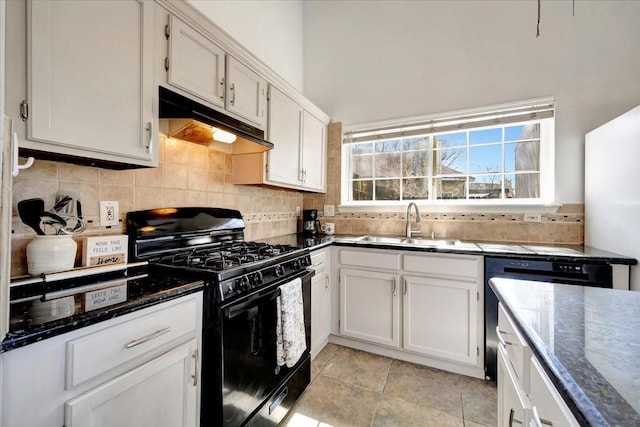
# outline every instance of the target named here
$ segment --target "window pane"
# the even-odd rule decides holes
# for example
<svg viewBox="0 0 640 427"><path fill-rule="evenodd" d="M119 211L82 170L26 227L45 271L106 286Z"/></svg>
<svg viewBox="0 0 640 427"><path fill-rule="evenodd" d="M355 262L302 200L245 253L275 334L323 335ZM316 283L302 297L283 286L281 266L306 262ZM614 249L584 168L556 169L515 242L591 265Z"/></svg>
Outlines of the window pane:
<svg viewBox="0 0 640 427"><path fill-rule="evenodd" d="M436 148L446 148L458 146L465 146L467 143L467 132L457 132L459 133L440 134L436 136Z"/></svg>
<svg viewBox="0 0 640 427"><path fill-rule="evenodd" d="M474 199L501 198L501 174L490 174L488 175L482 175L470 176L469 191L469 198Z"/></svg>
<svg viewBox="0 0 640 427"><path fill-rule="evenodd" d="M472 131L469 132L469 144L471 145L489 143L498 142L502 142L502 127L498 128L495 128Z"/></svg>
<svg viewBox="0 0 640 427"><path fill-rule="evenodd" d="M505 172L522 171L539 171L539 148L540 144L539 141L528 141L526 142L521 142L505 144Z"/></svg>
<svg viewBox="0 0 640 427"><path fill-rule="evenodd" d="M475 173L500 172L502 163L502 150L501 145L490 145L486 146L469 147L469 173Z"/></svg>
<svg viewBox="0 0 640 427"><path fill-rule="evenodd" d="M400 151L402 145L401 140L388 140L386 141L376 142L375 145L375 151L377 152L381 152Z"/></svg>
<svg viewBox="0 0 640 427"><path fill-rule="evenodd" d="M375 192L376 200L400 200L400 179L395 179L393 180L376 180L375 185Z"/></svg>
<svg viewBox="0 0 640 427"><path fill-rule="evenodd" d="M523 139L522 136L524 125L518 125L514 126L509 126L505 128L505 141L515 141Z"/></svg>
<svg viewBox="0 0 640 427"><path fill-rule="evenodd" d="M353 181L353 200L373 200L373 180L368 180L366 181Z"/></svg>
<svg viewBox="0 0 640 427"><path fill-rule="evenodd" d="M426 149L430 148L429 145L429 137L418 137L416 138L408 138L403 140L403 144L402 146L403 150L411 150Z"/></svg>
<svg viewBox="0 0 640 427"><path fill-rule="evenodd" d="M505 136L509 131L509 138L505 137L505 141L525 140L536 139L540 139L540 127L539 123L530 123L530 124L514 126L505 129Z"/></svg>
<svg viewBox="0 0 640 427"><path fill-rule="evenodd" d="M373 155L367 155L363 156L352 156L352 162L353 179L365 178L369 178L373 177Z"/></svg>
<svg viewBox="0 0 640 427"><path fill-rule="evenodd" d="M529 198L536 198L540 197L540 178L539 173L528 173L524 174L508 174L505 178L505 183L509 182L510 185L515 184L513 189L506 197Z"/></svg>
<svg viewBox="0 0 640 427"><path fill-rule="evenodd" d="M403 199L406 200L424 199L428 199L428 178L412 178L410 179L403 179Z"/></svg>
<svg viewBox="0 0 640 427"><path fill-rule="evenodd" d="M351 144L352 154L353 155L368 153L372 153L373 151L373 143L361 143L357 144Z"/></svg>
<svg viewBox="0 0 640 427"><path fill-rule="evenodd" d="M466 180L466 176L462 176L460 177L452 177L434 178L434 189L435 197L439 199L465 199Z"/></svg>
<svg viewBox="0 0 640 427"><path fill-rule="evenodd" d="M375 154L375 177L400 177L400 165L401 153L392 153L390 154Z"/></svg>
<svg viewBox="0 0 640 427"><path fill-rule="evenodd" d="M428 151L412 151L410 152L406 152L402 154L402 168L403 176L407 177L410 176L426 176L428 173Z"/></svg>
<svg viewBox="0 0 640 427"><path fill-rule="evenodd" d="M454 148L441 150L435 153L435 159L436 163L434 173L440 175L466 173L466 165L467 161L466 156L466 147Z"/></svg>

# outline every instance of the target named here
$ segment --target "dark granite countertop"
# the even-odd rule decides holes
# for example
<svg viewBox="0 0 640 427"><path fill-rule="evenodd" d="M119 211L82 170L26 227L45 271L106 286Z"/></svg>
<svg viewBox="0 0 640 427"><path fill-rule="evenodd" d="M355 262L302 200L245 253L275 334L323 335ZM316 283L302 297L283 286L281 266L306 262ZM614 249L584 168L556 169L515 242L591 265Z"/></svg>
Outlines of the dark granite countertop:
<svg viewBox="0 0 640 427"><path fill-rule="evenodd" d="M270 243L290 244L314 250L331 245L414 251L468 254L530 260L571 261L583 262L586 258L592 263L605 263L629 265L637 265L637 260L627 256L604 251L586 246L576 245L542 245L460 241L456 245L436 246L430 246L403 244L389 244L378 242L367 242L360 240L363 236L355 235L331 235L318 234L313 238L307 238L299 234L290 234L263 240Z"/></svg>
<svg viewBox="0 0 640 427"><path fill-rule="evenodd" d="M200 280L172 277L161 271L156 271L150 267L131 268L125 273L121 271L51 283L39 278L35 278L12 282L11 292L9 332L0 344L0 353L20 347L145 308L176 298L203 290L205 284ZM92 290L88 288L100 288Z"/></svg>
<svg viewBox="0 0 640 427"><path fill-rule="evenodd" d="M519 327L550 378L581 425L640 425L640 335L640 292L618 290L496 278L491 280L491 285L500 300Z"/></svg>

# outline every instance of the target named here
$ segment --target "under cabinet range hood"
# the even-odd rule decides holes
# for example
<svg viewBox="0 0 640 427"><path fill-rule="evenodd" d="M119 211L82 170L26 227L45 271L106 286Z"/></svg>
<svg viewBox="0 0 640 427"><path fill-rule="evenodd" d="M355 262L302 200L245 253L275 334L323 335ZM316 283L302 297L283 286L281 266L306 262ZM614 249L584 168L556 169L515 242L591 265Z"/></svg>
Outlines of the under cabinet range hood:
<svg viewBox="0 0 640 427"><path fill-rule="evenodd" d="M213 132L219 130L236 136L233 149L234 153L250 153L263 152L271 149L275 146L270 142L264 139L264 131L222 113L160 86L159 91L159 119L169 119L169 136L187 141L198 143L214 143Z"/></svg>

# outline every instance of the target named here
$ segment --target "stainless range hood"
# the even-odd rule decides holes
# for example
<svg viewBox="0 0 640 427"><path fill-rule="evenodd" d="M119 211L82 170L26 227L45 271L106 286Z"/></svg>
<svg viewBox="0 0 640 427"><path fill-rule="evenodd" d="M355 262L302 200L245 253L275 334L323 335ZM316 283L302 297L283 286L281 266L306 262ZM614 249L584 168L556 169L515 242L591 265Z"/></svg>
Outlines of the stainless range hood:
<svg viewBox="0 0 640 427"><path fill-rule="evenodd" d="M211 135L213 127L237 135L237 140L233 144L233 153L242 153L263 152L271 149L275 146L270 142L264 139L264 131L222 113L160 86L159 91L159 119L169 119L169 136L197 143L209 143L214 142Z"/></svg>

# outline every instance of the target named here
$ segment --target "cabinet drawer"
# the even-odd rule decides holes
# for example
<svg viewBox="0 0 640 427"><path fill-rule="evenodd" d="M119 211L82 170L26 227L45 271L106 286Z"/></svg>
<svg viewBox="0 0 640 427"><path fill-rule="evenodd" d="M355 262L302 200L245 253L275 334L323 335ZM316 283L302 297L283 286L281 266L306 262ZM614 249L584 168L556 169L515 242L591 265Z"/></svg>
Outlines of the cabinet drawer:
<svg viewBox="0 0 640 427"><path fill-rule="evenodd" d="M529 381L525 380L524 373L528 371L528 365L531 354L530 348L519 332L513 321L506 312L501 304L499 304L498 317L498 338L504 345L515 374L525 385Z"/></svg>
<svg viewBox="0 0 640 427"><path fill-rule="evenodd" d="M460 255L442 254L419 255L407 254L403 254L403 271L445 276L468 277L476 280L480 277L479 270L479 265L482 261L482 257Z"/></svg>
<svg viewBox="0 0 640 427"><path fill-rule="evenodd" d="M325 269L327 264L327 250L319 250L317 251L311 252L311 267L317 272L321 271Z"/></svg>
<svg viewBox="0 0 640 427"><path fill-rule="evenodd" d="M197 320L197 304L196 299L190 299L181 303L138 317L96 332L92 334L72 340L66 343L66 387L69 389L79 384L162 346L187 334L195 335Z"/></svg>
<svg viewBox="0 0 640 427"><path fill-rule="evenodd" d="M358 250L342 249L340 253L340 263L343 265L349 265L361 267L367 267L375 269L383 269L396 271L400 269L400 257L399 253L395 252L368 251Z"/></svg>

